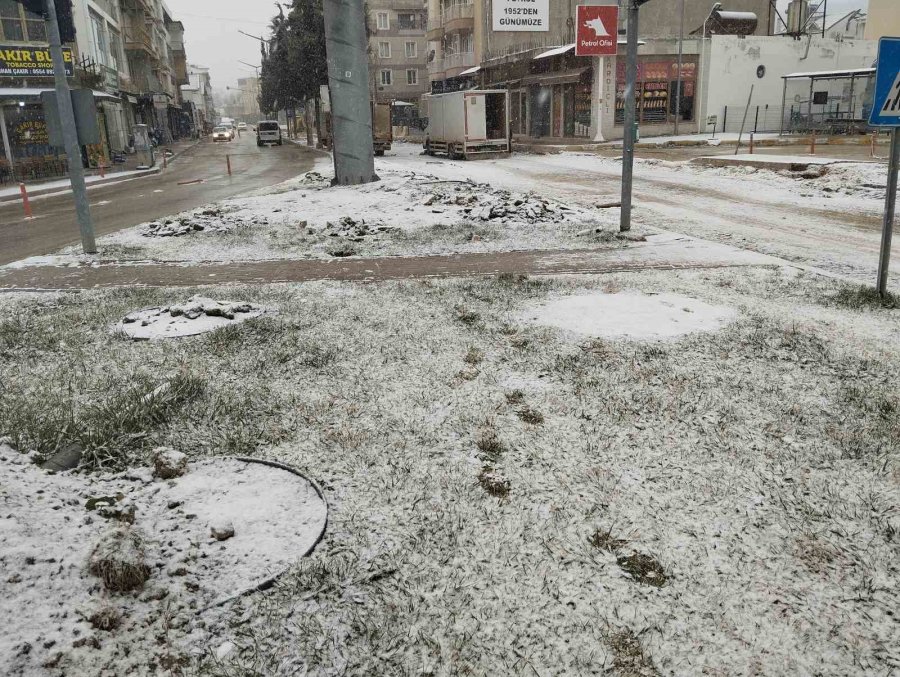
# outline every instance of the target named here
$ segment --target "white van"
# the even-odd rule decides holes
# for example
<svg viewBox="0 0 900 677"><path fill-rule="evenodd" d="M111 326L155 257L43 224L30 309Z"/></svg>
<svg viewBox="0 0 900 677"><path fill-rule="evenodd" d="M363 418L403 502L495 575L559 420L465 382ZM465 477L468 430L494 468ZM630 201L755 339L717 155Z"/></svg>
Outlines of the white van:
<svg viewBox="0 0 900 677"><path fill-rule="evenodd" d="M283 145L283 140L282 131L277 121L267 120L257 122L257 145L261 147L267 144L272 144Z"/></svg>

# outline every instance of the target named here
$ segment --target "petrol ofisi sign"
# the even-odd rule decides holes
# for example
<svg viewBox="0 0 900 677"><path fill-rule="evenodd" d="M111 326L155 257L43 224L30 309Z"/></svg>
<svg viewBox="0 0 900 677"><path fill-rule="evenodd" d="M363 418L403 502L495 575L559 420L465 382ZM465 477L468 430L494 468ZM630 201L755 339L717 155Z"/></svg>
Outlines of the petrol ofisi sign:
<svg viewBox="0 0 900 677"><path fill-rule="evenodd" d="M578 5L576 15L577 28L576 35L576 56L613 56L617 54L618 34L618 7L606 5Z"/></svg>

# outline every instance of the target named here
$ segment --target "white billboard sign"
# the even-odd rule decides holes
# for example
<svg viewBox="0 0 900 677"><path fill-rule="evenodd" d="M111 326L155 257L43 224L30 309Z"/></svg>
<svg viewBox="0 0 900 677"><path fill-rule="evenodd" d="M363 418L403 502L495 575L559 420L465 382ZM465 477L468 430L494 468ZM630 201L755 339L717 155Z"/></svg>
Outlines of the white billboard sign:
<svg viewBox="0 0 900 677"><path fill-rule="evenodd" d="M546 32L550 30L549 0L493 0L493 30L500 32Z"/></svg>

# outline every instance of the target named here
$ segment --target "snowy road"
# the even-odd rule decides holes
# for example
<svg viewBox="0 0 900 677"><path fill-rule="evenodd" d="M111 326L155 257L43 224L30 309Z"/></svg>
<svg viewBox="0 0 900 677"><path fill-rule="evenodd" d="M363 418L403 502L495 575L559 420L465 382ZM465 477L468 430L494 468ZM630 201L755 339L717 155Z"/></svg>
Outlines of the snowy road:
<svg viewBox="0 0 900 677"><path fill-rule="evenodd" d="M257 149L253 135L246 135L232 143L218 145L205 141L178 158L168 170L158 176L97 187L88 192L97 234L102 235L157 218L253 190L273 185L307 171L312 167L316 154L302 147L290 145ZM17 202L0 205L0 265L35 255L47 254L78 240L79 231L70 193L35 200L32 204L34 219L24 219L21 205ZM228 175L225 154L232 155L233 176Z"/></svg>

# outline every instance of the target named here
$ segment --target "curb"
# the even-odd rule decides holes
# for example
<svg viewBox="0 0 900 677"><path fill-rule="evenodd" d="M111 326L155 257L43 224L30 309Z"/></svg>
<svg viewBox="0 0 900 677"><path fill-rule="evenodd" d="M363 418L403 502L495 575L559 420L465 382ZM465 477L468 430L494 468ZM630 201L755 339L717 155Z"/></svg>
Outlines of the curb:
<svg viewBox="0 0 900 677"><path fill-rule="evenodd" d="M161 173L161 168L156 167L146 170L140 170L139 172L125 176L120 176L112 175L98 181L94 181L87 183L87 190L89 191L95 187L104 186L157 175ZM59 186L51 188L37 188L33 190L28 189L28 196L30 199L59 193L67 193L71 192L70 186ZM0 205L4 205L8 203L16 203L21 202L21 195L17 194L0 197Z"/></svg>
<svg viewBox="0 0 900 677"><path fill-rule="evenodd" d="M104 186L157 175L162 173L162 166L158 164L146 170L139 170L135 173L125 176L109 175L104 179L88 182L87 187L88 191L97 186ZM60 186L52 188L41 188L39 183L36 188L27 190L29 198L35 198L57 193L65 193L70 192L70 187ZM193 149L201 143L201 138L194 143L180 150L169 157L167 161L172 161L188 151ZM0 197L0 205L16 202L22 202L19 194Z"/></svg>

